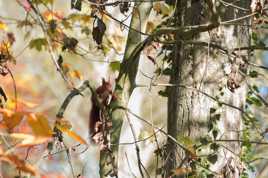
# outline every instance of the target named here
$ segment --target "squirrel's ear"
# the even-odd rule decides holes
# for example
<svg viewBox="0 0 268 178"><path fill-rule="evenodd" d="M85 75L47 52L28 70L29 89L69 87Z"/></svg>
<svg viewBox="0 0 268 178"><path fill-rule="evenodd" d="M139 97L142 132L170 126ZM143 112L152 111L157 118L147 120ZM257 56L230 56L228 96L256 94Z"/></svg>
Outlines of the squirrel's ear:
<svg viewBox="0 0 268 178"><path fill-rule="evenodd" d="M102 85L104 85L106 81L105 82L105 78L102 78Z"/></svg>

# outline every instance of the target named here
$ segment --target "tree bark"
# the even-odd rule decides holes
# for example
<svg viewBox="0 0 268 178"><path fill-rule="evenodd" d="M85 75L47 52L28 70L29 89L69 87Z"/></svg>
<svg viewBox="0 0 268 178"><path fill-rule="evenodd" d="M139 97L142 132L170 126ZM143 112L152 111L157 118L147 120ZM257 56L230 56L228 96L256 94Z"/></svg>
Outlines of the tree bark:
<svg viewBox="0 0 268 178"><path fill-rule="evenodd" d="M177 42L174 46L172 62L173 72L170 78L170 83L177 85L168 89L168 123L167 130L168 134L175 138L185 137L196 141L202 136L209 135L213 135L212 130L206 128L211 119L210 112L210 108L216 108L220 118L213 130L218 135L214 138L237 139L240 137L239 132L242 128L242 116L241 111L225 106L220 106L219 103L224 102L239 108L243 108L246 91L245 85L242 78L239 82L240 87L232 91L227 87L227 83L230 78L230 74L227 74L224 69L228 65L234 68L240 65L241 59L230 59L229 54L221 54L209 44L217 44L228 50L249 45L249 34L248 27L236 25L230 25L226 26L221 26L214 30L198 34L193 34L190 44L176 37ZM248 12L221 5L217 6L214 1L207 0L206 3L194 0L190 1L178 0L176 5L177 11L175 15L177 26L187 26L203 24L217 20L224 21L234 19L248 14ZM240 153L241 144L237 142L223 144L218 153L216 163L211 165L210 169L216 173L214 177L224 177L227 171L229 177L233 177L238 178L242 171L241 160L235 155ZM189 167L189 154L185 153L185 150L178 148L174 142L168 138L167 143L165 169L164 177L171 176L174 169L178 167ZM235 5L250 9L250 1L241 1ZM238 57L245 56L248 61L249 57L248 54L241 51L237 53ZM208 44L204 46L199 46L195 45L195 41L203 41ZM217 102L201 93L203 92L216 98ZM249 25L249 20L247 19L240 23L245 25ZM209 6L213 5L213 9ZM234 172L230 171L232 168ZM184 177L183 175L177 177Z"/></svg>
<svg viewBox="0 0 268 178"><path fill-rule="evenodd" d="M152 7L152 3L143 3L135 2L129 27L129 31L125 50L123 60L120 66L120 70L119 75L116 81L117 87L116 85L115 93L118 98L118 106L126 106L131 95L135 87L136 83L135 83L139 61L140 56L138 55L136 59L131 59L130 57L133 51L142 40L141 33ZM111 130L111 147L110 151L105 150L100 152L100 176L101 178L109 176L118 177L118 153L121 128L125 117L125 112L119 109L120 110L115 110L112 114L112 124L113 126Z"/></svg>

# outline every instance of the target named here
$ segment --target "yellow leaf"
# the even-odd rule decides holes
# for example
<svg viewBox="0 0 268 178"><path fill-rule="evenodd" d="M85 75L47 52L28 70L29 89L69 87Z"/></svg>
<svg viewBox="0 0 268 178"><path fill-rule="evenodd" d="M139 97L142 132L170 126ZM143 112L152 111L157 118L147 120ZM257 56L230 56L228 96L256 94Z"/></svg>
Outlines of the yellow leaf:
<svg viewBox="0 0 268 178"><path fill-rule="evenodd" d="M0 21L0 30L5 30L6 31L7 30L7 26L4 22Z"/></svg>
<svg viewBox="0 0 268 178"><path fill-rule="evenodd" d="M40 114L36 114L30 113L32 114L28 114L28 118L27 119L28 123L32 130L35 136L41 136L48 137L52 136L52 131L50 127L47 119L44 115Z"/></svg>
<svg viewBox="0 0 268 178"><path fill-rule="evenodd" d="M63 118L57 118L56 123L56 128L58 126L65 129L69 129L68 130L72 128L72 127L71 123L67 120Z"/></svg>
<svg viewBox="0 0 268 178"><path fill-rule="evenodd" d="M82 144L88 145L87 144L87 142L80 136L74 132L69 129L63 127L58 124L56 124L56 126L61 132L65 133L70 137Z"/></svg>

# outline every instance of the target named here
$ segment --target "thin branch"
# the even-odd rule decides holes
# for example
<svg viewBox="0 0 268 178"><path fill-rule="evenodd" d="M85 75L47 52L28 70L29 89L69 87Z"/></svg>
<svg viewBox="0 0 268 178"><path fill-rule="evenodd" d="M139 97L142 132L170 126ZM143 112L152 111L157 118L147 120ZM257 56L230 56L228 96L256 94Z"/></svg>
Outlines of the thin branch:
<svg viewBox="0 0 268 178"><path fill-rule="evenodd" d="M126 151L125 154L125 155L129 169L131 173L134 178L137 178L131 169L131 168L127 155Z"/></svg>
<svg viewBox="0 0 268 178"><path fill-rule="evenodd" d="M136 150L136 154L138 162L138 167L142 178L144 178L144 175L142 170L142 166L143 164L141 160L140 153L140 149L137 143L137 139L135 131L131 121L130 120L130 119L127 112L125 112L126 117L128 122L131 129L132 134L134 139L134 143Z"/></svg>
<svg viewBox="0 0 268 178"><path fill-rule="evenodd" d="M52 47L52 41L49 34L48 35L48 30L46 29L45 20L44 20L42 15L33 4L30 0L27 0L27 1L30 5L34 13L36 14L37 18L37 19L42 30L45 35L46 39L48 43L48 49L51 56L51 58L53 62L56 67L57 71L59 72L66 83L72 88L73 88L73 83L70 81L68 79L65 75L61 68L57 62L57 57L55 53L54 55L54 51ZM24 6L20 3L22 2L17 1L20 6Z"/></svg>
<svg viewBox="0 0 268 178"><path fill-rule="evenodd" d="M247 9L236 5L232 3L231 3L221 0L218 1L221 2L224 6L229 7L230 6L237 9L245 11L250 12L250 9Z"/></svg>
<svg viewBox="0 0 268 178"><path fill-rule="evenodd" d="M56 113L57 118L63 118L64 113L67 107L71 101L73 97L77 96L78 95L83 95L81 94L85 89L89 88L92 92L93 90L94 89L90 86L89 81L86 80L79 88L76 88L72 89L68 96L66 97L59 110L58 111L57 115Z"/></svg>
<svg viewBox="0 0 268 178"><path fill-rule="evenodd" d="M197 92L202 94L215 101L219 103L220 104L227 106L234 109L238 110L244 114L246 114L246 113L243 109L238 107L225 102L220 101L215 97L214 97L203 91L193 87L184 85L174 84L158 84L152 83L151 86L155 86L172 87L178 87L185 88L191 90L197 91ZM147 85L137 84L136 87L150 87Z"/></svg>

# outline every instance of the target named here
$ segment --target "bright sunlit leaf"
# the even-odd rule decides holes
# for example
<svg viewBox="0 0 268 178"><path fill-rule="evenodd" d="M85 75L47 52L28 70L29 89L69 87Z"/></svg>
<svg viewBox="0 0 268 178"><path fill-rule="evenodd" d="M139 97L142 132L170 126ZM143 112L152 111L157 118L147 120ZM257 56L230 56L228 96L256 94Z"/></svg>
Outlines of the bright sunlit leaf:
<svg viewBox="0 0 268 178"><path fill-rule="evenodd" d="M83 78L83 77L79 71L78 70L74 70L69 73L71 77L76 78L80 80L84 79Z"/></svg>
<svg viewBox="0 0 268 178"><path fill-rule="evenodd" d="M50 127L47 119L44 115L40 114L34 114L33 113L26 115L28 116L27 119L28 123L32 130L35 136L41 136L48 137L52 136L52 132L53 133Z"/></svg>
<svg viewBox="0 0 268 178"><path fill-rule="evenodd" d="M14 112L14 114L13 112L11 116L10 116L6 114L4 114L3 119L4 122L8 129L12 129L16 127L18 124L19 126L19 124L23 118L23 114L19 112Z"/></svg>
<svg viewBox="0 0 268 178"><path fill-rule="evenodd" d="M11 137L15 139L21 140L22 141L17 144L16 143L16 147L32 146L45 143L49 140L51 139L51 137L37 136L32 135L28 134L20 133L13 133L9 135L11 136L9 137Z"/></svg>
<svg viewBox="0 0 268 178"><path fill-rule="evenodd" d="M7 26L4 22L0 21L0 30L5 30L6 31L7 30Z"/></svg>
<svg viewBox="0 0 268 178"><path fill-rule="evenodd" d="M88 145L87 144L87 142L80 136L74 132L67 128L60 126L62 125L56 124L56 127L62 132L66 134L70 137L82 144Z"/></svg>
<svg viewBox="0 0 268 178"><path fill-rule="evenodd" d="M45 11L43 14L44 19L47 21L56 20L60 20L64 18L63 12L57 11L51 12L53 11Z"/></svg>

